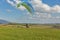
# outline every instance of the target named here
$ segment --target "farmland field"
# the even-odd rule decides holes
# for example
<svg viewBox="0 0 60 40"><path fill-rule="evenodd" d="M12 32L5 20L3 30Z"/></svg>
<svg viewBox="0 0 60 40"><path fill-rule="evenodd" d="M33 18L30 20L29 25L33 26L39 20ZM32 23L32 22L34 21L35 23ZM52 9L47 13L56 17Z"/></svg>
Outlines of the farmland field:
<svg viewBox="0 0 60 40"><path fill-rule="evenodd" d="M29 28L21 27L16 27L16 25L2 25L4 26L0 25L0 40L60 40L60 29L52 28L49 27L45 25L36 25L34 26L35 25L30 25L33 26ZM20 25L18 26L23 26L21 25ZM38 27L39 26L41 27Z"/></svg>

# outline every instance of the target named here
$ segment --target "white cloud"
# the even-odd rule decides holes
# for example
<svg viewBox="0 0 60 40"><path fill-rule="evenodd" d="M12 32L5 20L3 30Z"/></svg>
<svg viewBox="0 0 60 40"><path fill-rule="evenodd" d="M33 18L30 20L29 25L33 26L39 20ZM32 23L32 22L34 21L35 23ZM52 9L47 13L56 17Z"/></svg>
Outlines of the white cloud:
<svg viewBox="0 0 60 40"><path fill-rule="evenodd" d="M8 0L6 1L13 6L15 6L15 5L12 1Z"/></svg>
<svg viewBox="0 0 60 40"><path fill-rule="evenodd" d="M33 0L32 3L34 7L36 10L37 11L47 12L51 13L54 12L58 12L56 13L60 12L60 6L58 5L54 5L56 6L51 7L48 5L43 3L42 0Z"/></svg>
<svg viewBox="0 0 60 40"><path fill-rule="evenodd" d="M35 13L41 17L46 18L53 18L51 15L51 13L60 13L60 6L58 5L54 5L56 6L51 7L48 5L43 3L42 0L33 0L31 1L34 8L36 12ZM45 15L46 12L47 15ZM55 17L58 18L60 17ZM42 16L41 14L42 12Z"/></svg>
<svg viewBox="0 0 60 40"><path fill-rule="evenodd" d="M11 0L7 0L7 2L13 6L17 7L15 6L19 3L21 3L21 1L17 0L9 1ZM24 10L25 10L25 7L21 6L17 9ZM16 2L14 3L13 1L14 1Z"/></svg>
<svg viewBox="0 0 60 40"><path fill-rule="evenodd" d="M51 13L60 13L60 6L58 5L54 5L56 6L51 7L48 5L43 3L42 0L32 0L31 2L33 6L35 11L36 11L34 15L35 16L31 16L37 18L37 17L40 18L53 18L51 15ZM15 4L13 4L15 3L9 0L6 1L13 6L17 6L15 5L20 2L22 1L17 0L13 0L17 3ZM21 10L25 10L26 9L22 6L18 8ZM60 17L55 17L58 18Z"/></svg>

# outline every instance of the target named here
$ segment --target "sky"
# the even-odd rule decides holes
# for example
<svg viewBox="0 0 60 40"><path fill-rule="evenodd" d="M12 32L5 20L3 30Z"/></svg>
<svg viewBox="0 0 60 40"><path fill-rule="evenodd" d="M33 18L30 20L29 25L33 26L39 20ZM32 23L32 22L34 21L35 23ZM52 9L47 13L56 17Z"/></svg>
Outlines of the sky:
<svg viewBox="0 0 60 40"><path fill-rule="evenodd" d="M6 20L11 22L22 23L43 23L41 24L48 23L60 23L60 0L29 0L31 1L25 0L0 0L0 19ZM29 13L25 7L21 6L18 8L16 8L16 4L20 2L23 2L21 1L29 2L32 6L34 9L34 13L33 14ZM15 2L15 3L14 4L14 2Z"/></svg>

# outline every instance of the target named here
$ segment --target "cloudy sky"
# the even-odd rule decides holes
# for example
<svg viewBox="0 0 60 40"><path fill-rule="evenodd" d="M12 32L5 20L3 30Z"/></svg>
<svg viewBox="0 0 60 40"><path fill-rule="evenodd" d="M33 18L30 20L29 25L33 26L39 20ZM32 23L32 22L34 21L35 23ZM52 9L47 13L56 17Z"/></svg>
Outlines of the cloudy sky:
<svg viewBox="0 0 60 40"><path fill-rule="evenodd" d="M6 20L11 22L24 23L60 23L60 0L29 0L31 1L25 0L0 0L0 19ZM20 2L23 2L21 1L29 2L32 6L34 9L35 10L33 14L31 14L27 11L25 7L21 6L18 8L16 8L16 4Z"/></svg>

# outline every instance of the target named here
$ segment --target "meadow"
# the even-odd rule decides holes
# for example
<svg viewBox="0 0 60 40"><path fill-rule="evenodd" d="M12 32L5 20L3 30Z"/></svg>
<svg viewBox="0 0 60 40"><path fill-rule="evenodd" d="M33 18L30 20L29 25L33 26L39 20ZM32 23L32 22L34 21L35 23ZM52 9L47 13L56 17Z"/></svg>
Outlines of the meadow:
<svg viewBox="0 0 60 40"><path fill-rule="evenodd" d="M52 28L51 26L47 25L30 25L30 28L25 28L25 25L21 26L23 25L0 25L0 40L60 40L60 29ZM17 28L17 26L18 26L18 27Z"/></svg>

